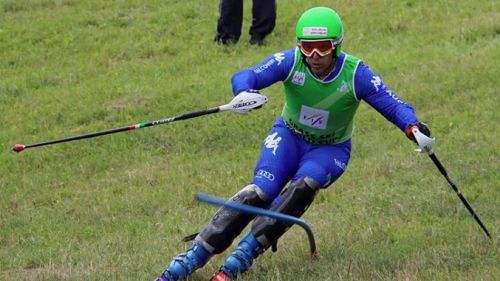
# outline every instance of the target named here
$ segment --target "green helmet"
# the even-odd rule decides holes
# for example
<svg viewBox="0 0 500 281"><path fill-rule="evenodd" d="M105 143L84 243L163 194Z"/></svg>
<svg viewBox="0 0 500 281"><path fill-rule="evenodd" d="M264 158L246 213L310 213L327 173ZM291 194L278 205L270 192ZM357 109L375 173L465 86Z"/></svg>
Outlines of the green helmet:
<svg viewBox="0 0 500 281"><path fill-rule="evenodd" d="M341 52L341 45L344 35L342 22L338 14L332 9L325 7L316 7L305 11L299 19L296 26L296 40L299 41L302 39L314 40L315 39L332 39L337 46L336 49L336 55L339 56Z"/></svg>

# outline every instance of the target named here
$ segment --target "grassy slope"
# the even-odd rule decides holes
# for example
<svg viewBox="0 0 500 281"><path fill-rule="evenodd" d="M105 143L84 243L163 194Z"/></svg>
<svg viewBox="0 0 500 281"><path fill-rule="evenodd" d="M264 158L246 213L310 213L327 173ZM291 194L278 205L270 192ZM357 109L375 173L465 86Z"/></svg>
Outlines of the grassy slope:
<svg viewBox="0 0 500 281"><path fill-rule="evenodd" d="M2 126L0 141L0 280L149 280L155 277L177 252L185 249L180 237L199 230L216 209L194 202L193 193L200 191L227 198L250 180L260 143L281 107L281 84L263 90L270 98L270 104L249 116L222 114L97 139L28 150L19 155L7 152L15 142L30 143L148 121L225 103L230 99L230 76L235 72L293 44L294 23L303 10L324 1L287 1L278 3L278 25L263 49L247 45L250 4L246 1L244 33L241 43L228 49L211 43L217 16L217 1L201 8L197 1L80 1L0 1L0 119ZM359 109L353 156L345 175L316 201L303 218L314 226L320 255L316 262L307 261L305 235L295 227L281 240L278 254L265 253L243 280L495 280L500 277L498 240L500 207L498 116L500 66L499 5L491 1L336 1L335 8L342 14L346 28L345 50L364 59L402 97L414 105L419 116L429 123L437 139L436 153L492 234L494 243L489 242L427 157L412 153L413 145L366 104ZM206 280L224 259L218 256L191 279Z"/></svg>

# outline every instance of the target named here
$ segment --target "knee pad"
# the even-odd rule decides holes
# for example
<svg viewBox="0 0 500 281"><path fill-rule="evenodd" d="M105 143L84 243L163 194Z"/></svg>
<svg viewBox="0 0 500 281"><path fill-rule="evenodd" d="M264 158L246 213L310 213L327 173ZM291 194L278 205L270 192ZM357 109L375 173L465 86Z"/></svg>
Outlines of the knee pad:
<svg viewBox="0 0 500 281"><path fill-rule="evenodd" d="M319 183L310 177L302 177L299 180L292 184L283 192L281 200L275 205L270 208L270 210L296 217L300 217L307 209L314 199L315 196L320 187ZM252 232L256 238L266 249L273 244L291 227L291 223L264 216L259 216L254 221L252 225Z"/></svg>
<svg viewBox="0 0 500 281"><path fill-rule="evenodd" d="M254 215L242 213L229 207L222 206L215 214L208 224L207 224L197 236L195 240L202 244L208 251L214 254L218 254L222 252L230 246L235 237L237 237L251 220L255 217ZM264 207L267 203L267 195L256 185L252 184L247 186L228 200L238 203L257 207Z"/></svg>

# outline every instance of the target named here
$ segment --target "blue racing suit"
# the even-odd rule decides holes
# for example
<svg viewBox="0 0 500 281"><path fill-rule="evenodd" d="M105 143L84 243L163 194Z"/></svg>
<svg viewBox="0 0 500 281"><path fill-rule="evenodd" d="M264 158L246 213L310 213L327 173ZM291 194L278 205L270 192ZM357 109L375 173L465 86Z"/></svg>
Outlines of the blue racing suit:
<svg viewBox="0 0 500 281"><path fill-rule="evenodd" d="M340 143L328 144L315 144L307 141L300 136L285 123L282 116L278 116L271 130L262 145L261 152L255 168L252 183L257 185L266 193L268 200L274 200L288 182L294 182L305 175L311 177L325 189L343 174L349 162L351 150L351 138ZM356 67L352 81L356 98L366 102L403 131L410 125L418 122L413 108L401 99L387 87L380 77L361 61ZM234 95L249 89L258 90L265 88L279 81L283 82L291 77L294 66L297 62L296 49L292 48L272 55L259 64L235 73L231 80ZM334 81L341 70L348 54L342 52L335 62L334 70L322 80L317 79L316 83L330 83Z"/></svg>

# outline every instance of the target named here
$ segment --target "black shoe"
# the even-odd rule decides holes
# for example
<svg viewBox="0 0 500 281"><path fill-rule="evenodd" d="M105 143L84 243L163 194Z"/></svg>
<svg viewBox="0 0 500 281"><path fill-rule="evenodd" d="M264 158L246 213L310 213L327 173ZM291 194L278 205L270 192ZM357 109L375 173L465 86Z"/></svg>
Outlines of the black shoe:
<svg viewBox="0 0 500 281"><path fill-rule="evenodd" d="M214 39L214 43L215 42L220 45L232 45L237 43L238 41L239 40L233 37L225 37L218 35L216 35Z"/></svg>
<svg viewBox="0 0 500 281"><path fill-rule="evenodd" d="M264 44L264 38L257 36L251 36L251 40L250 38L249 42L251 45L263 46Z"/></svg>

